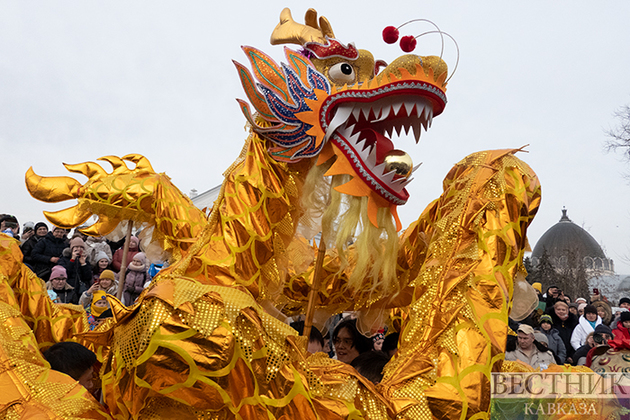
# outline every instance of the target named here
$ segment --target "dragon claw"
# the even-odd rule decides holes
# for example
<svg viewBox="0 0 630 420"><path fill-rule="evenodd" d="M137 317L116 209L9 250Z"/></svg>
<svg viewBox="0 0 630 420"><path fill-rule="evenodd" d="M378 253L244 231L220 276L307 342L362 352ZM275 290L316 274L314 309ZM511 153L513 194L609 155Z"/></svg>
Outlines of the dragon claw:
<svg viewBox="0 0 630 420"><path fill-rule="evenodd" d="M86 162L75 164L63 164L68 171L86 176L90 179L84 184L70 177L42 177L34 173L32 167L27 171L25 179L28 190L34 198L47 202L59 202L71 199L78 199L79 205L55 212L44 212L47 219L56 226L68 229L84 224L94 213L99 215L98 221L89 227L82 230L85 234L99 236L109 234L124 219L142 219L132 203L139 199L145 194L151 192L146 188L153 184L145 182L146 177L151 177L155 173L148 159L141 154L128 154L121 158L116 156L105 156L98 159L110 163L113 169L110 174L97 162ZM135 163L135 168L130 170L125 161ZM109 216L102 214L107 212Z"/></svg>

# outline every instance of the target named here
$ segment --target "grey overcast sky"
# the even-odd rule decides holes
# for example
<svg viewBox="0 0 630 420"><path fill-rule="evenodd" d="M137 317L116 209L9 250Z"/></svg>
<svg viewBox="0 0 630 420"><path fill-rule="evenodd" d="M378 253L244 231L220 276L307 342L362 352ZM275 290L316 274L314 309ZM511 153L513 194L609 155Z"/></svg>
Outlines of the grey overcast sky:
<svg viewBox="0 0 630 420"><path fill-rule="evenodd" d="M407 137L395 141L418 162L424 162L408 189L412 198L399 212L406 227L441 190L441 181L453 164L474 151L531 145L520 156L539 174L543 189L542 206L528 233L532 248L543 232L559 220L564 205L571 220L585 228L615 261L618 273L630 274L630 263L623 258L630 255L630 187L621 175L630 169L617 154L605 154L605 130L615 125L614 111L630 101L630 24L630 1L395 1L322 1L315 3L288 1L188 1L184 2L144 1L71 2L67 1L4 1L0 2L0 144L2 152L0 195L0 213L15 213L21 222L43 220L42 210L58 210L69 205L41 203L30 197L24 186L24 174L31 164L40 176L67 175L61 163L79 163L106 155L145 154L158 172L166 172L183 192L204 191L220 183L223 170L235 159L245 139L244 120L234 98L245 98L231 59L247 64L240 45L256 46L281 61L283 47L269 45L269 37L283 7L291 6L294 18L301 23L307 7L314 7L331 21L338 39L372 51L376 57L389 61L402 53L397 45L386 45L381 38L382 28L416 18L430 19L456 39L461 51L459 68L449 83L447 108L417 146ZM416 52L421 55L439 55L438 37L420 37ZM404 28L404 34L419 34L431 29L416 22ZM444 58L453 69L456 55L453 44L447 43Z"/></svg>

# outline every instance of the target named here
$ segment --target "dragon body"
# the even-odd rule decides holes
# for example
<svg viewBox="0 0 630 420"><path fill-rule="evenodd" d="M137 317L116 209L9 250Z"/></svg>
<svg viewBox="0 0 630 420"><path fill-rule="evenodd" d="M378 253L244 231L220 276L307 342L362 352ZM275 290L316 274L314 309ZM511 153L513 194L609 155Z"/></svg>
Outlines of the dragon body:
<svg viewBox="0 0 630 420"><path fill-rule="evenodd" d="M257 49L244 47L252 69L235 64L249 102L238 101L251 129L240 157L227 169L221 192L209 215L195 208L164 174L157 174L144 156L104 157L114 168L110 173L94 162L66 166L69 170L89 177L84 185L69 177L42 178L30 170L25 178L31 195L48 203L74 198L79 203L71 209L45 214L53 224L67 228L80 225L95 213L100 219L85 232L92 235L107 235L126 219L152 228L152 243L171 254L171 263L130 308L110 297L114 317L89 333L80 311L70 305L53 305L43 292L43 285L21 264L8 239L2 242L5 258L1 263L3 286L0 308L20 321L29 340L33 366L46 370L37 349L65 339L76 339L94 349L103 365L100 372L105 401L113 418L294 418L319 419L356 418L489 418L491 371L501 369L515 279L521 274L527 229L540 203L540 186L533 171L509 150L478 152L458 162L444 180L444 192L401 235L396 207L405 203L413 165L405 152L396 149L387 134L412 129L417 137L445 107L446 65L439 57L402 56L380 71L370 53L337 41L327 20L307 11L305 26L294 23L286 8L271 43L299 43L305 50L298 52L286 49L287 64L279 65ZM305 311L309 289L319 283L315 300L318 311L328 316L346 310L359 311L366 321L397 314L394 323L400 331L399 351L385 367L383 381L375 386L350 367L321 353L307 354L305 340L285 324L282 317ZM315 252L302 234L315 224L329 247L318 279L314 279ZM18 413L34 404L47 405L41 394L23 392L8 409ZM84 395L72 416L101 415ZM21 378L31 365L4 369ZM38 377L41 386L54 388L56 378ZM2 360L24 359L24 352Z"/></svg>

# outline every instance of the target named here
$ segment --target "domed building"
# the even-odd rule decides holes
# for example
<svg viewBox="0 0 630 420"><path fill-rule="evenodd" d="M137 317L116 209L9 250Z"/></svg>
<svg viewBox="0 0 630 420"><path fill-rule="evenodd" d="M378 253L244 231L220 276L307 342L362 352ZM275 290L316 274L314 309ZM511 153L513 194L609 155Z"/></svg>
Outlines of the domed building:
<svg viewBox="0 0 630 420"><path fill-rule="evenodd" d="M567 215L567 210L562 208L562 216L560 221L547 230L539 240L534 248L531 256L531 260L534 266L537 266L540 258L545 250L554 266L558 268L563 268L567 266L568 252L575 252L579 257L583 259L584 265L589 275L610 275L614 274L614 265L613 260L606 257L601 247L593 237L584 229L571 221Z"/></svg>

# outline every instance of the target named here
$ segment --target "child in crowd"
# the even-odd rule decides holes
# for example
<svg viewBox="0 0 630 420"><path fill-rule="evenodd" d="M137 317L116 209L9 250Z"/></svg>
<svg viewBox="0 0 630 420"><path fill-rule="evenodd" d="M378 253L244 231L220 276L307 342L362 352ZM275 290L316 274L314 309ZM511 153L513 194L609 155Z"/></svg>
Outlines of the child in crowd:
<svg viewBox="0 0 630 420"><path fill-rule="evenodd" d="M99 324L107 318L112 317L112 314L109 303L106 298L106 293L102 290L98 290L93 293L92 302L90 308L90 313L88 317L88 322L90 326L90 330L94 330Z"/></svg>
<svg viewBox="0 0 630 420"><path fill-rule="evenodd" d="M565 363L566 357L566 348L557 330L552 328L553 324L552 316L545 314L540 317L540 332L546 336L548 343L548 347L553 353L557 364L561 365Z"/></svg>
<svg viewBox="0 0 630 420"><path fill-rule="evenodd" d="M113 271L111 267L111 260L107 254L102 251L96 253L96 258L98 258L95 265L93 269L93 282L98 281L102 272L106 270L110 270Z"/></svg>
<svg viewBox="0 0 630 420"><path fill-rule="evenodd" d="M146 257L144 253L141 252L134 255L132 261L129 265L125 277L124 302L127 305L132 305L140 294L144 288L145 283L150 280L148 273L148 268L146 262Z"/></svg>
<svg viewBox="0 0 630 420"><path fill-rule="evenodd" d="M82 305L86 309L92 304L93 294L97 291L101 290L108 294L115 296L117 292L118 288L118 281L116 280L114 272L110 270L104 270L100 275L99 279L86 291L82 294L78 304Z"/></svg>

